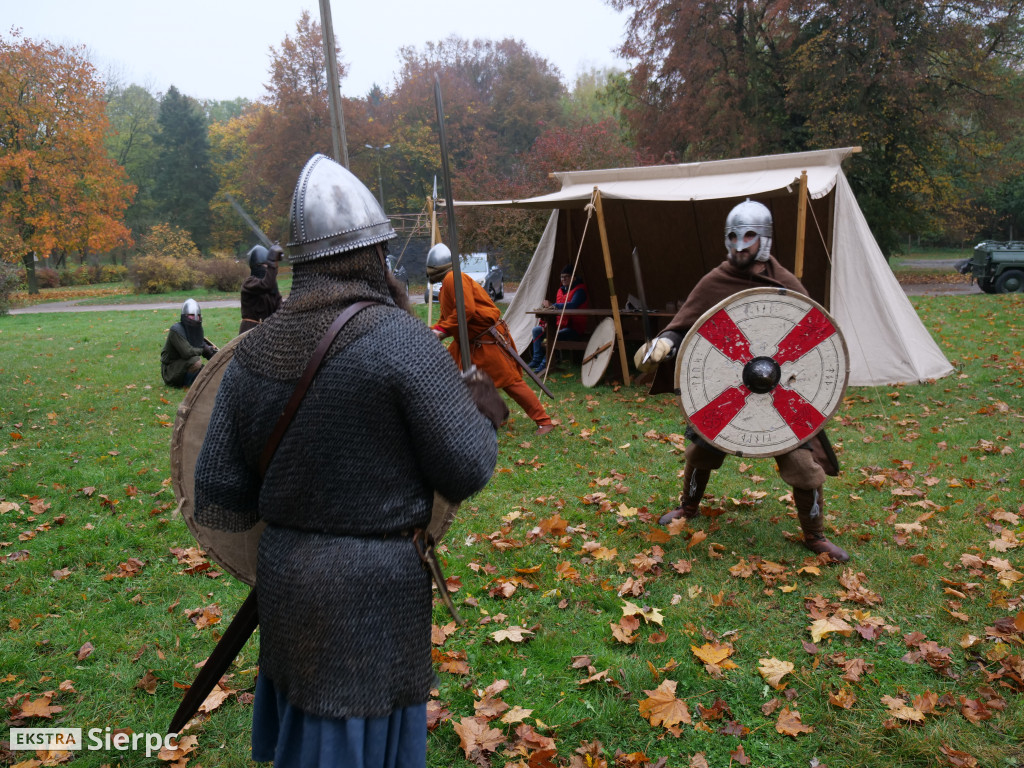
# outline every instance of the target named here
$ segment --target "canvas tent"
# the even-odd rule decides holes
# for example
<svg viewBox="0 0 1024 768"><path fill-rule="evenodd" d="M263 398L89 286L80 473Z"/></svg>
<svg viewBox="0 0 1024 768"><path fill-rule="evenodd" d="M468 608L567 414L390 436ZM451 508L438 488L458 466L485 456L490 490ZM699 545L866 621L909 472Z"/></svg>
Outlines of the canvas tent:
<svg viewBox="0 0 1024 768"><path fill-rule="evenodd" d="M856 148L836 149L674 165L556 173L562 188L557 192L527 199L477 202L456 201L457 206L502 206L552 210L548 224L505 316L519 349L527 349L536 317L528 313L554 294L562 265L575 263L587 282L592 306L602 308L621 309L630 295L639 296L631 254L637 247L648 308L666 313L687 295L701 277L724 259L724 220L731 207L748 197L764 203L772 210L775 231L773 253L785 267L796 272L797 248L802 250L802 281L812 297L831 311L846 338L851 360L851 386L922 382L948 375L953 369L924 326L890 270L868 226L840 165ZM632 317L621 320L622 333L628 341L641 335L640 324ZM620 342L620 363L625 363L625 344ZM798 219L803 219L802 245L798 236ZM804 173L806 194L800 187Z"/></svg>

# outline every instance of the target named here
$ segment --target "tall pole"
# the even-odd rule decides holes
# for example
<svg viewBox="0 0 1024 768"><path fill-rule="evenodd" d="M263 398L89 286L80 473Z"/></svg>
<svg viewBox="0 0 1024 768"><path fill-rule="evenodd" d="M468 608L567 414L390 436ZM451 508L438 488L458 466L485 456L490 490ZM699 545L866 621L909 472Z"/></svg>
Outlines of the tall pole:
<svg viewBox="0 0 1024 768"><path fill-rule="evenodd" d="M459 337L459 347L462 371L469 371L471 366L467 319L466 314L454 206L449 167L443 103L439 75L435 72L434 86L435 102L438 119L438 128L442 166L442 175L446 196L446 211L448 219L448 245L452 259L452 269Z"/></svg>
<svg viewBox="0 0 1024 768"><path fill-rule="evenodd" d="M321 18L322 36L327 69L329 98L329 111L331 119L334 159L348 169L349 161L342 106L333 25L331 17L330 0L319 0Z"/></svg>
<svg viewBox="0 0 1024 768"><path fill-rule="evenodd" d="M378 186L379 198L382 209L384 208L384 201L381 168L381 154L383 150L390 148L390 144L386 144L380 147L376 147L369 144L364 144L365 147L376 152L378 169Z"/></svg>
<svg viewBox="0 0 1024 768"><path fill-rule="evenodd" d="M603 210L602 198L598 187L595 186L592 195L598 222L600 239L608 284L613 321L615 329L624 384L630 386L630 379L624 337L618 305L606 226Z"/></svg>
<svg viewBox="0 0 1024 768"><path fill-rule="evenodd" d="M800 175L797 214L797 223L794 268L794 275L799 279L803 277L804 261L805 239L808 181L807 171L803 170Z"/></svg>

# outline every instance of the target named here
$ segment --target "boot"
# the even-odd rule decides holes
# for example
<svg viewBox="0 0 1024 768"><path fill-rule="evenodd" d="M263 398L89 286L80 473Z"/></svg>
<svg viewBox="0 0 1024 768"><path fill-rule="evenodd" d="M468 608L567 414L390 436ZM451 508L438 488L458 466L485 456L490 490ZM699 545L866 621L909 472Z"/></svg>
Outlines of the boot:
<svg viewBox="0 0 1024 768"><path fill-rule="evenodd" d="M692 519L700 515L700 504L711 475L711 470L699 469L688 463L684 468L683 491L680 497L680 506L664 514L659 520L659 524L666 525L679 518Z"/></svg>
<svg viewBox="0 0 1024 768"><path fill-rule="evenodd" d="M798 517L803 534L804 546L816 554L827 553L834 562L846 562L849 558L849 554L839 546L829 541L824 534L823 488L820 486L814 490L799 489L794 487L792 492L797 511Z"/></svg>

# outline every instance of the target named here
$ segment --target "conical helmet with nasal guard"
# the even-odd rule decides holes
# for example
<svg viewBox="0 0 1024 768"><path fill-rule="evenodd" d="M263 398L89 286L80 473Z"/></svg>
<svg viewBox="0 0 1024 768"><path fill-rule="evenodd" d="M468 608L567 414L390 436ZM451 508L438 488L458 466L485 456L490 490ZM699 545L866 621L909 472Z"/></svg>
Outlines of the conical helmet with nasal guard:
<svg viewBox="0 0 1024 768"><path fill-rule="evenodd" d="M351 172L325 155L315 154L304 166L294 190L290 213L289 261L295 264L354 251L397 237L388 218L375 197Z"/></svg>
<svg viewBox="0 0 1024 768"><path fill-rule="evenodd" d="M430 282L435 283L442 281L444 277L452 268L452 255L448 246L443 243L437 243L432 247L428 253L426 261L426 271L427 277Z"/></svg>

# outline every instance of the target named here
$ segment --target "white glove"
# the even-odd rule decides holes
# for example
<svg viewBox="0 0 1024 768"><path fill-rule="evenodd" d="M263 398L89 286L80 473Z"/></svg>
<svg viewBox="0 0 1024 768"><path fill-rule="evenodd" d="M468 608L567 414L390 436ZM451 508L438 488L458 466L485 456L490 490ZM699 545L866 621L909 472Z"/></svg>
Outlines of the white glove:
<svg viewBox="0 0 1024 768"><path fill-rule="evenodd" d="M646 373L655 369L665 359L670 356L673 349L672 343L667 339L660 336L641 346L634 356L634 366L642 373Z"/></svg>

